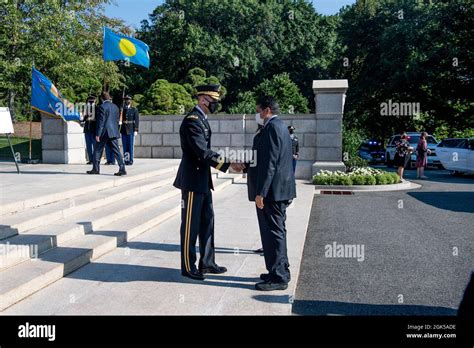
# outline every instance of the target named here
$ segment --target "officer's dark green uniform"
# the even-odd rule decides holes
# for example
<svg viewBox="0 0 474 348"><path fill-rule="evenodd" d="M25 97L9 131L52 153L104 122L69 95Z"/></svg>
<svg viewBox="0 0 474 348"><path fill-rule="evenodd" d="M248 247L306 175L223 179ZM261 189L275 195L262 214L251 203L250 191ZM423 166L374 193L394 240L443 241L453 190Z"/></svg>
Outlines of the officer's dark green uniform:
<svg viewBox="0 0 474 348"><path fill-rule="evenodd" d="M214 238L214 216L211 190L213 186L210 166L224 172L228 170L229 164L217 153L211 150L211 129L207 117L197 105L183 120L180 129L180 137L182 152L182 158L174 184L174 186L182 190L181 253L181 265L182 275L197 279L204 279L202 273L224 273L226 269L217 265L215 261ZM219 85L196 86L197 95L207 95L217 102L219 98ZM195 247L198 235L200 250L199 270L195 268L196 254Z"/></svg>

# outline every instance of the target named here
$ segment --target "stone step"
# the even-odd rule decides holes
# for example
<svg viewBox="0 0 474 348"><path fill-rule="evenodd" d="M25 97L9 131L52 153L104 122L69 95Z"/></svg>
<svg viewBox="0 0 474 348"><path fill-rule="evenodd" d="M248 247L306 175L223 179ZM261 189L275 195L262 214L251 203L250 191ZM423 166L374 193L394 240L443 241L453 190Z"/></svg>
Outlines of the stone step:
<svg viewBox="0 0 474 348"><path fill-rule="evenodd" d="M1 216L0 235L0 240L22 233L31 229L50 224L55 221L66 218L73 215L106 205L129 196L154 189L155 188L171 184L174 180L176 173L172 171L164 174L132 182L122 185L104 189L93 193L86 193L75 197L63 199L56 202L43 205L16 213Z"/></svg>
<svg viewBox="0 0 474 348"><path fill-rule="evenodd" d="M73 239L97 229L116 220L124 218L137 213L141 210L174 196L178 196L180 191L169 184L162 186L122 199L97 209L79 213L60 220L56 221L49 225L37 227L19 235L0 241L0 247L6 249L14 250L6 253L0 252L0 270L10 267L31 257L34 257L45 252L54 247L61 246L65 243ZM12 248L15 246L16 250Z"/></svg>
<svg viewBox="0 0 474 348"><path fill-rule="evenodd" d="M169 163L165 162L163 164L164 168L149 170L136 174L132 174L125 176L108 178L95 184L83 187L76 187L59 192L54 193L15 202L8 203L0 205L0 215L4 215L22 211L43 205L70 198L93 192L123 185L172 172L176 171L178 167L175 161L170 161Z"/></svg>
<svg viewBox="0 0 474 348"><path fill-rule="evenodd" d="M36 227L20 234L0 241L0 270L6 269L26 260L36 257L52 248L63 245L65 242L83 235L121 218L132 215L147 207L158 203L170 197L179 195L180 191L171 186L171 181L174 180L174 173L172 173L172 180L161 178L159 186L155 183L142 186L140 192L133 197L126 197L127 201L121 200L110 203L108 206L92 211L81 212L53 222L48 225ZM225 175L218 180L213 173L212 178L216 184L216 191L220 190L231 184L236 177L232 175ZM157 187L144 191L145 188L151 188L151 184Z"/></svg>
<svg viewBox="0 0 474 348"><path fill-rule="evenodd" d="M121 244L157 225L180 212L180 200L179 196L174 195L158 203L139 210L137 214L131 217L124 216L119 220L113 221L90 233L80 236L44 253L37 259L28 260L0 272L0 312L5 309L32 294L97 258L114 249ZM217 192L232 183L233 178L220 178L214 181ZM178 194L180 191L175 189Z"/></svg>

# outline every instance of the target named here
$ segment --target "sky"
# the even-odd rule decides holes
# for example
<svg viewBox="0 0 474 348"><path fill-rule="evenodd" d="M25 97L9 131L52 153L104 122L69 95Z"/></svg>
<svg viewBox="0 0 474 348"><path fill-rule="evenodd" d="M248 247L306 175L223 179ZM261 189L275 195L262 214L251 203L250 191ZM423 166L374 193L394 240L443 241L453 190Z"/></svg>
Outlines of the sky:
<svg viewBox="0 0 474 348"><path fill-rule="evenodd" d="M106 5L105 14L110 17L123 19L128 25L137 29L140 27L141 20L148 19L148 14L152 12L156 7L164 2L163 0L114 0L114 4ZM313 5L319 13L326 15L336 14L341 7L355 3L356 0L312 0Z"/></svg>

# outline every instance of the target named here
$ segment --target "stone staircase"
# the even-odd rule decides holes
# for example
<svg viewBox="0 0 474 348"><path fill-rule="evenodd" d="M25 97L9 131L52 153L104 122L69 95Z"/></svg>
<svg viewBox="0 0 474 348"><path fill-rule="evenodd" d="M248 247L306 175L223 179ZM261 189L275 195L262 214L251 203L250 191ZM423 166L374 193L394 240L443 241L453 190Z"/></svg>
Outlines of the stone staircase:
<svg viewBox="0 0 474 348"><path fill-rule="evenodd" d="M99 257L173 216L180 213L180 191L171 186L176 174L177 166L170 166L166 168L137 175L124 177L80 189L73 189L54 195L48 195L18 204L1 207L0 224L0 311L1 311ZM212 173L216 192L241 179L240 175Z"/></svg>

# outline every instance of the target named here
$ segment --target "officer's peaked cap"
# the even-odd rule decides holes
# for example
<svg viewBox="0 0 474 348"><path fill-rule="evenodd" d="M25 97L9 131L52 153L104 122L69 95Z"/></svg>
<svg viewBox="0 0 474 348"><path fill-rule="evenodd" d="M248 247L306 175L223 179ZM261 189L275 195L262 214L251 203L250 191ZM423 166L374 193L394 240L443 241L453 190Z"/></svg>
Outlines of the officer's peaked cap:
<svg viewBox="0 0 474 348"><path fill-rule="evenodd" d="M216 84L211 84L207 85L204 85L196 86L196 96L203 95L207 95L211 97L216 100L219 100L220 96L220 85Z"/></svg>

